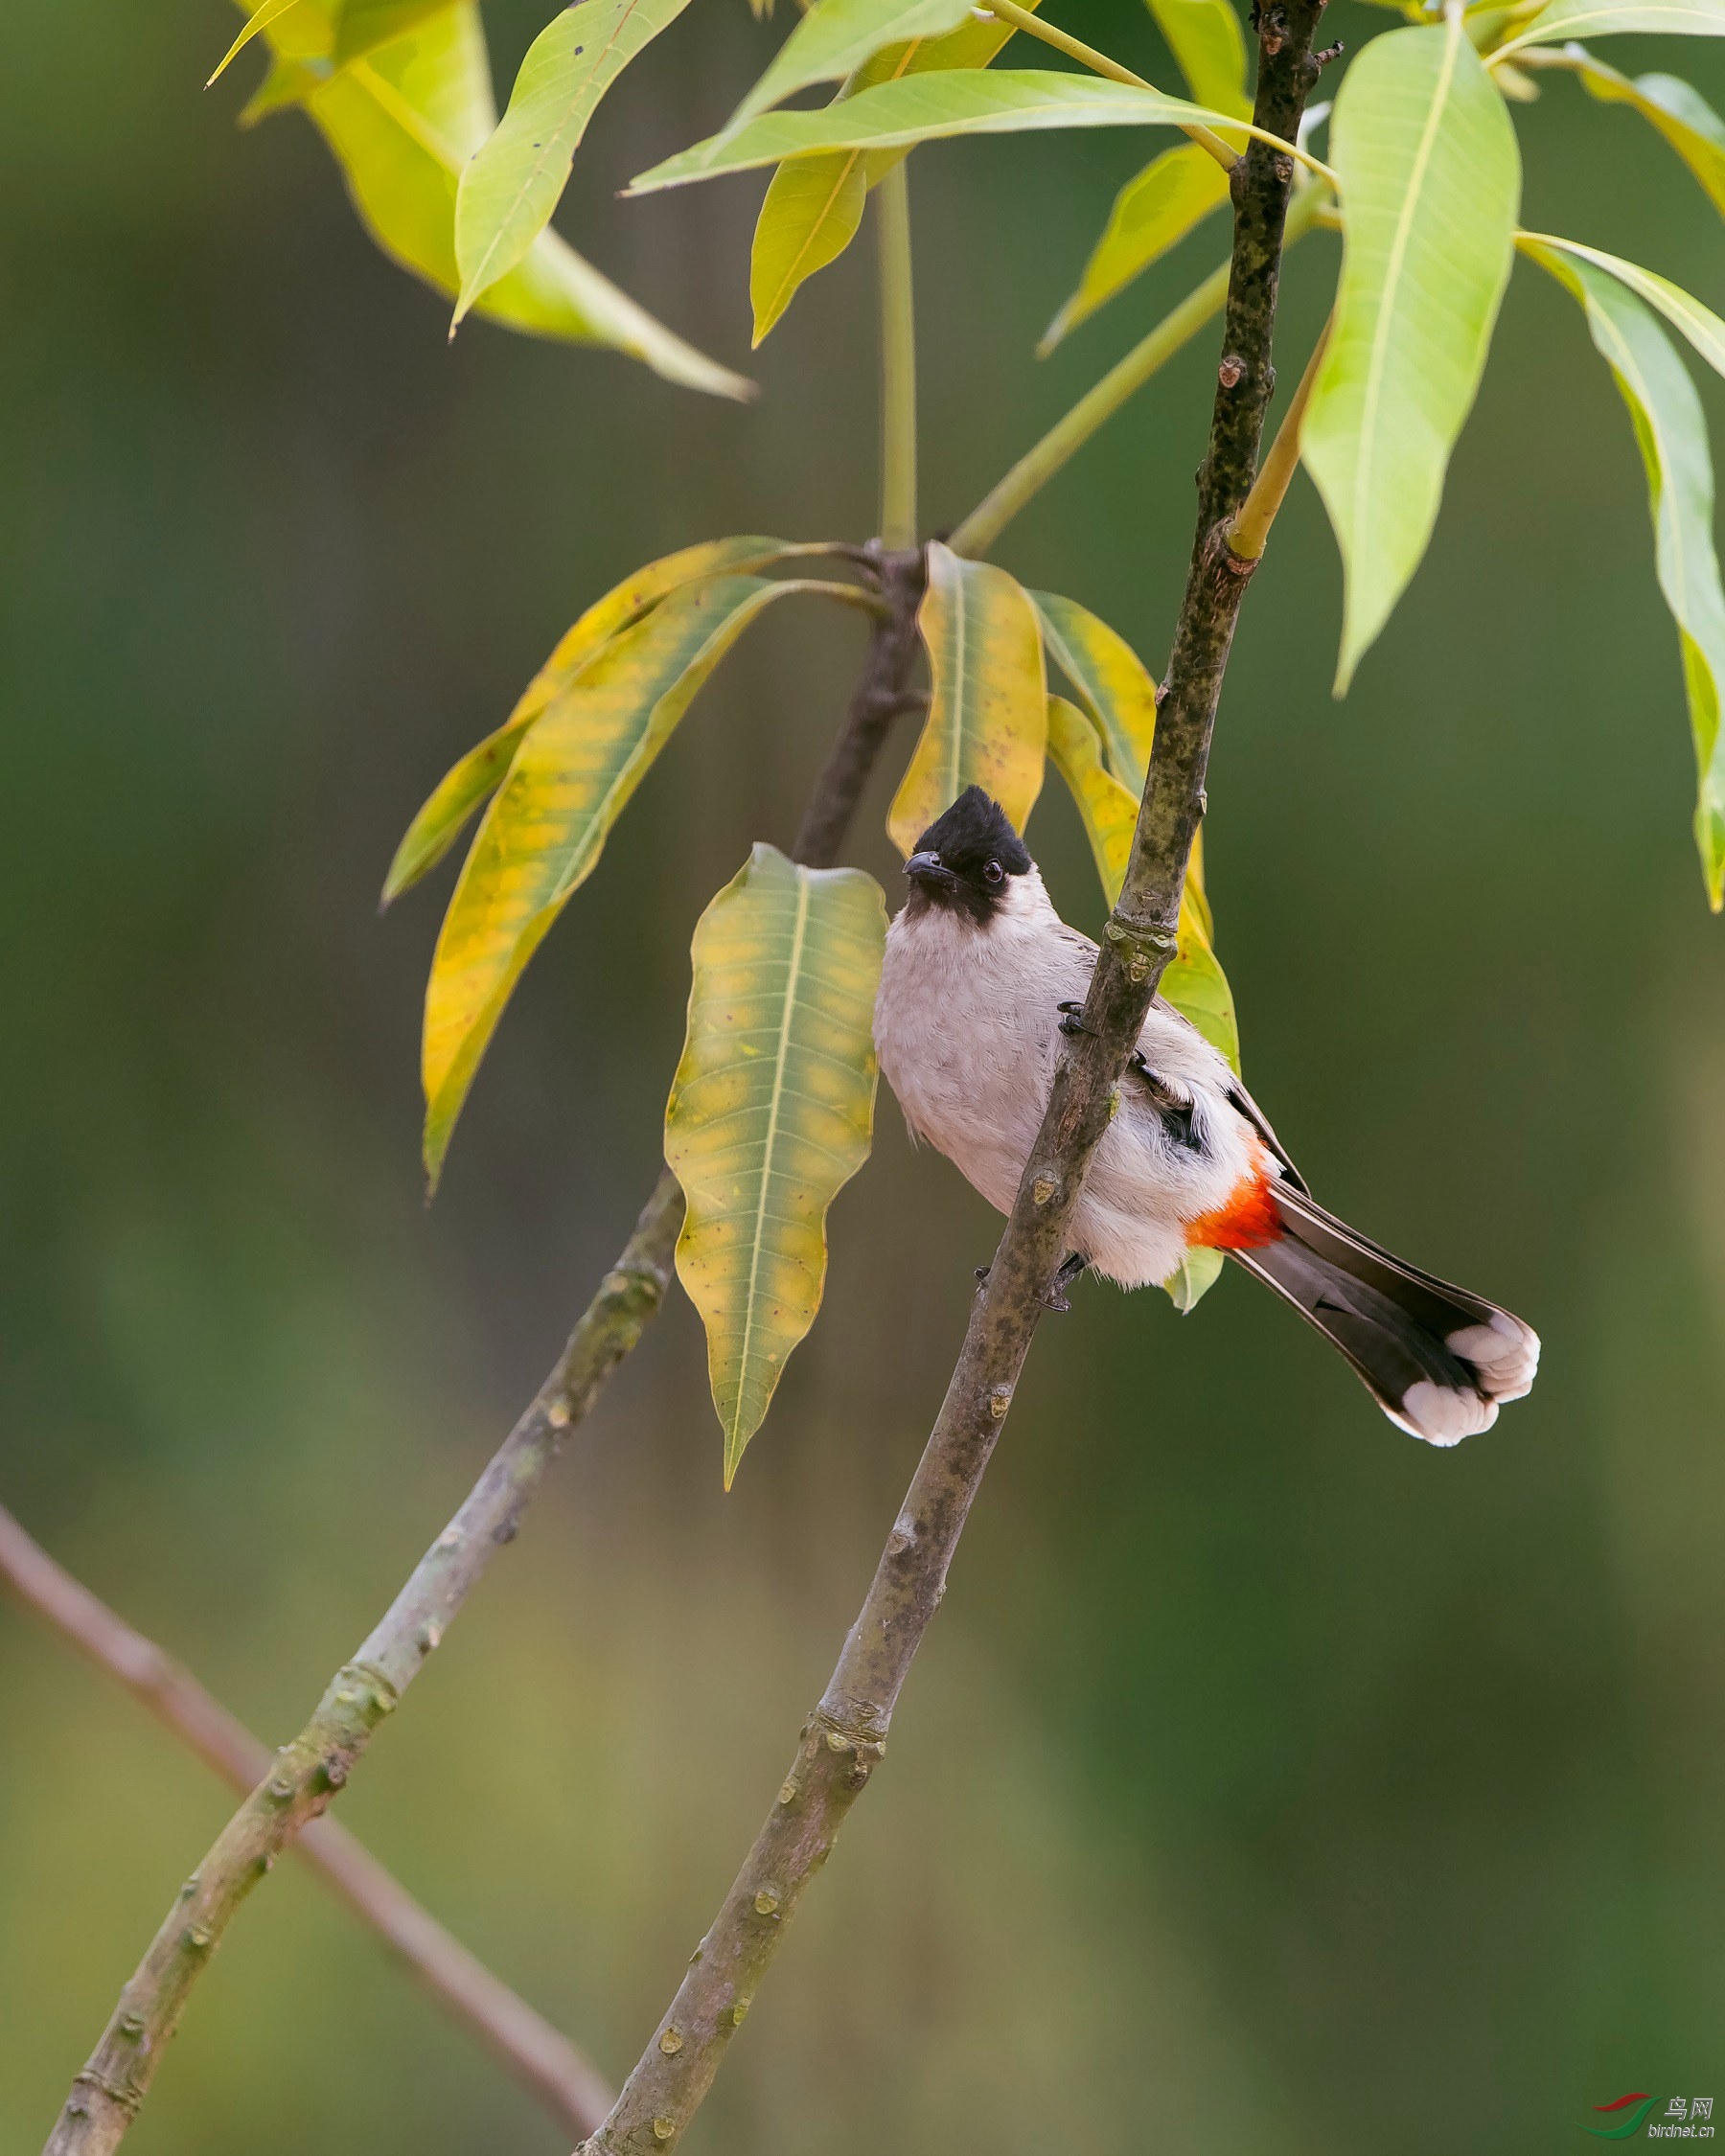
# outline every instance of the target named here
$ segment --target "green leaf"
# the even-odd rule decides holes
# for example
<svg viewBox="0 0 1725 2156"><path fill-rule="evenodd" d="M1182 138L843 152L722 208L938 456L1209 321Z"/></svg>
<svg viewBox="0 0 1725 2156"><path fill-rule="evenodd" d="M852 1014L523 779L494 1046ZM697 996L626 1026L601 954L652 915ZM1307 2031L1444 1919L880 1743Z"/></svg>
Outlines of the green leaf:
<svg viewBox="0 0 1725 2156"><path fill-rule="evenodd" d="M419 881L446 855L471 815L501 781L527 728L555 697L571 684L611 638L677 587L703 577L763 569L794 551L776 539L751 535L689 547L636 571L588 608L565 634L522 695L505 724L470 750L448 773L414 818L392 861L381 897L384 907Z"/></svg>
<svg viewBox="0 0 1725 2156"><path fill-rule="evenodd" d="M757 223L751 259L750 291L754 313L754 343L757 347L783 313L803 281L842 254L859 227L866 193L908 152L850 150L787 161L773 174ZM912 74L986 66L1013 34L1011 27L992 18L985 22L972 20L944 37L916 39L877 53L839 92L841 99L877 83Z"/></svg>
<svg viewBox="0 0 1725 2156"><path fill-rule="evenodd" d="M1510 264L1520 184L1519 155L1508 114L1457 19L1437 28L1393 31L1369 42L1344 78L1331 123L1331 152L1346 206L1344 262L1333 329L1304 423L1301 452L1329 510L1345 565L1346 597L1336 692L1342 694L1419 562L1435 522L1450 450L1475 396Z"/></svg>
<svg viewBox="0 0 1725 2156"><path fill-rule="evenodd" d="M1205 1246L1187 1248L1178 1270L1162 1284L1179 1313L1187 1316L1215 1283L1224 1269L1225 1254L1222 1250Z"/></svg>
<svg viewBox="0 0 1725 2156"><path fill-rule="evenodd" d="M1725 734L1720 725L1721 684L1725 682L1725 599L1713 539L1714 480L1704 415L1693 384L1648 309L1621 280L1576 249L1524 242L1525 250L1583 304L1594 344L1611 367L1630 415L1645 468L1655 533L1658 580L1677 628L1699 777L1694 831L1710 906L1718 912L1725 898Z"/></svg>
<svg viewBox="0 0 1725 2156"><path fill-rule="evenodd" d="M456 0L411 32L330 74L334 31L327 0L304 0L265 33L281 62L247 116L297 101L317 126L342 168L359 218L385 254L453 300L458 285L454 246L454 212L459 171L496 125L489 68L477 9L471 0ZM752 394L751 384L704 357L639 307L550 231L541 234L521 264L482 297L475 311L522 332L623 350L669 379L708 393L742 399Z"/></svg>
<svg viewBox="0 0 1725 2156"><path fill-rule="evenodd" d="M1138 794L1105 768L1100 732L1089 717L1061 697L1048 698L1047 752L1077 804L1108 905L1115 905L1126 873L1138 809ZM1231 993L1214 951L1200 837L1194 846L1182 897L1177 953L1164 974L1159 993L1239 1070L1238 1030Z"/></svg>
<svg viewBox="0 0 1725 2156"><path fill-rule="evenodd" d="M689 0L581 0L555 17L536 37L521 64L505 117L461 173L455 215L455 244L461 287L454 318L458 324L481 294L517 265L547 224L567 182L574 155L598 103L631 60L682 11Z"/></svg>
<svg viewBox="0 0 1725 2156"><path fill-rule="evenodd" d="M798 90L819 82L843 80L886 46L952 32L970 19L970 0L817 0L792 32L769 68L739 105L725 131L733 130Z"/></svg>
<svg viewBox="0 0 1725 2156"><path fill-rule="evenodd" d="M262 0L205 84L206 88L212 86L238 55L257 35L291 9L300 5L302 0Z"/></svg>
<svg viewBox="0 0 1725 2156"><path fill-rule="evenodd" d="M921 833L971 784L978 785L1000 804L1017 829L1022 831L1043 783L1046 722L1046 676L1036 616L1026 593L1006 572L991 564L968 561L936 541L928 548L928 585L917 619L932 673L929 715L888 814L888 832L902 854L908 856Z"/></svg>
<svg viewBox="0 0 1725 2156"><path fill-rule="evenodd" d="M1206 149L1190 142L1164 151L1122 188L1115 200L1107 226L1084 270L1078 287L1058 311L1037 348L1043 356L1229 199L1229 175Z"/></svg>
<svg viewBox="0 0 1725 2156"><path fill-rule="evenodd" d="M1229 0L1149 0L1150 10L1182 72L1194 100L1243 119L1251 117L1252 104L1247 86L1247 55L1238 17Z"/></svg>
<svg viewBox="0 0 1725 2156"><path fill-rule="evenodd" d="M1141 792L1153 741L1157 707L1157 685L1138 655L1117 632L1075 602L1050 594L1035 592L1031 594L1046 652L1079 695L1101 734L1109 769L1136 797Z"/></svg>
<svg viewBox="0 0 1725 2156"><path fill-rule="evenodd" d="M632 181L628 194L645 194L822 150L904 149L939 138L1093 126L1230 125L1230 116L1157 91L1089 77L1040 69L1024 72L972 69L889 80L815 111L773 112L695 146Z"/></svg>
<svg viewBox="0 0 1725 2156"><path fill-rule="evenodd" d="M1671 281L1625 260L1556 236L1522 233L1516 241L1526 254L1552 268L1545 257L1553 252L1601 270L1622 283L1665 316L1718 373L1725 374L1725 321Z"/></svg>
<svg viewBox="0 0 1725 2156"><path fill-rule="evenodd" d="M1725 0L1554 0L1499 49L1499 58L1527 44L1620 34L1678 34L1711 36L1725 34Z"/></svg>
<svg viewBox="0 0 1725 2156"><path fill-rule="evenodd" d="M1592 56L1578 43L1565 48L1587 93L1598 102L1627 103L1649 121L1686 162L1719 211L1725 215L1725 123L1687 80L1656 72L1632 80Z"/></svg>
<svg viewBox="0 0 1725 2156"><path fill-rule="evenodd" d="M426 1106L425 1158L433 1186L475 1070L518 977L568 898L594 869L609 833L697 693L743 631L767 607L803 585L728 575L682 587L608 643L591 665L551 700L529 729L475 836L442 926L427 987L422 1066Z"/></svg>
<svg viewBox="0 0 1725 2156"><path fill-rule="evenodd" d="M337 67L413 30L448 5L450 0L338 0L336 32L333 58Z"/></svg>
<svg viewBox="0 0 1725 2156"><path fill-rule="evenodd" d="M785 1362L810 1329L822 1299L827 1259L825 1222L831 1202L870 1152L877 1076L871 1023L886 927L883 894L870 877L853 868L822 871L797 866L769 845L755 844L750 861L706 908L695 932L687 1036L665 1114L665 1157L683 1188L688 1212L675 1253L678 1274L706 1325L712 1396L724 1432L724 1480L728 1490L744 1450L764 1419Z"/></svg>

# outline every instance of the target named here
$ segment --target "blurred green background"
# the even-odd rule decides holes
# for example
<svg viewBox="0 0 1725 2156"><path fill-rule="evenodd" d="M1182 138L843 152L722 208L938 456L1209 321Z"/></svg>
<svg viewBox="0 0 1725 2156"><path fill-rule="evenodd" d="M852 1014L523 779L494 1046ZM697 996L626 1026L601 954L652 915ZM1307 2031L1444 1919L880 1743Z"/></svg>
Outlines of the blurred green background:
<svg viewBox="0 0 1725 2156"><path fill-rule="evenodd" d="M1210 883L1254 1085L1323 1198L1375 1235L1527 1313L1547 1341L1541 1386L1488 1436L1447 1456L1404 1440L1287 1312L1233 1275L1190 1318L1091 1285L1047 1327L870 1796L804 1912L689 2145L704 2151L1516 2151L1578 2147L1584 2109L1631 2088L1722 2095L1725 1521L1725 1006L1688 827L1693 787L1674 635L1655 590L1644 484L1623 411L1570 300L1522 265L1427 564L1345 705L1330 702L1340 577L1317 498L1299 481L1241 627L1211 774ZM708 692L516 998L429 1212L417 1174L417 1003L448 877L380 923L374 898L396 836L445 765L494 723L577 609L642 560L734 529L862 538L874 521L871 250L812 283L760 356L751 411L675 392L629 362L470 328L447 349L444 306L370 248L314 133L294 115L237 137L241 83L198 86L234 29L231 9L62 1L9 11L0 355L0 641L11 800L0 864L7 1112L0 1119L0 1502L274 1742L294 1730L534 1388L652 1181L696 914L758 837L787 844L858 655L858 625L812 611L770 616ZM829 1303L727 1501L696 1319L680 1299L635 1356L343 1800L342 1814L442 1916L618 2076L636 2055L780 1777L927 1433L997 1222L883 1097L876 1159L836 1206ZM203 1769L33 1622L0 1606L0 2146L34 2150L172 1892L230 1808ZM557 2150L564 2141L291 1864L238 1920L134 2134L137 2153ZM925 149L914 160L929 526L945 527L1220 251L1211 227L1040 366L1029 353L1146 142L1119 133ZM704 349L747 366L746 258L758 181L618 203L614 187L719 122L779 34L721 0L690 12L601 109L561 220L578 245ZM1102 612L1161 666L1182 576L1215 346L1207 334L1008 532L997 558ZM1518 120L1529 162L1526 221L1616 248L1725 302L1725 235L1701 191L1645 126L1557 79ZM1070 914L1100 915L1074 819L1051 792L1031 832ZM1326 306L1337 242L1320 236L1290 259L1281 354L1303 354ZM1155 73L1168 63L1129 0L1062 18ZM1677 67L1725 103L1717 52L1615 41L1617 65ZM545 7L488 10L502 88ZM852 853L893 889L881 784ZM1350 41L1392 19L1338 0Z"/></svg>

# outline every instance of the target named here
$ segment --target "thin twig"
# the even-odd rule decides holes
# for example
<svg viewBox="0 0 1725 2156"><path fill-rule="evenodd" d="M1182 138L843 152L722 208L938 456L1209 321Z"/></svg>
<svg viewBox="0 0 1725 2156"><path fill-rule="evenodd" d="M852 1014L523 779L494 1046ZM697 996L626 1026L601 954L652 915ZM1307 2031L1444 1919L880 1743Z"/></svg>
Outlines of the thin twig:
<svg viewBox="0 0 1725 2156"><path fill-rule="evenodd" d="M368 1639L331 1682L313 1717L276 1758L184 1886L71 2092L45 2145L44 2156L106 2156L121 2143L146 2096L193 1987L244 1897L286 1847L327 1808L380 1725L442 1638L496 1550L510 1542L571 1427L583 1417L663 1302L684 1210L682 1192L668 1167L662 1172L631 1237L537 1396ZM891 598L887 614L874 618L866 655L833 755L817 782L795 854L810 866L830 866L893 713L903 707L915 645L914 615L921 589L919 562L876 551L867 560Z"/></svg>
<svg viewBox="0 0 1725 2156"><path fill-rule="evenodd" d="M297 1846L342 1901L389 1946L453 2017L480 2038L512 2076L539 2099L554 2120L575 2134L588 2133L607 2113L612 2095L595 2068L574 2046L438 1923L344 1825L326 1818L307 1827ZM246 1793L272 1771L270 1751L160 1646L133 1629L36 1544L12 1515L0 1507L0 1585L127 1691L235 1790Z"/></svg>
<svg viewBox="0 0 1725 2156"><path fill-rule="evenodd" d="M1230 266L1225 262L1213 271L1072 406L1011 469L950 535L953 550L975 559L986 555L1007 524L1134 395L1222 309L1227 297ZM1316 225L1329 191L1323 182L1304 182L1296 193L1287 217L1284 246L1291 246Z"/></svg>
<svg viewBox="0 0 1725 2156"><path fill-rule="evenodd" d="M878 224L882 366L881 536L886 547L902 550L915 545L917 535L918 455L914 304L907 161L900 161L888 171L874 191Z"/></svg>
<svg viewBox="0 0 1725 2156"><path fill-rule="evenodd" d="M1222 535L1252 485L1272 382L1271 346L1293 162L1254 144L1234 181L1234 227L1225 348L1200 490L1199 523L1126 879L1107 928L1077 1036L1060 1054L1046 1113L939 1415L863 1604L765 1824L662 2020L585 2156L666 2156L696 2112L809 1881L884 1752L890 1718L911 1659L942 1595L956 1544L1009 1409L1022 1365L1062 1256L1087 1165L1109 1122L1113 1096L1176 941L1181 890L1203 808L1205 772L1228 652L1251 566L1229 558ZM1265 13L1255 113L1260 127L1292 136L1318 71L1310 48L1324 0L1283 0Z"/></svg>

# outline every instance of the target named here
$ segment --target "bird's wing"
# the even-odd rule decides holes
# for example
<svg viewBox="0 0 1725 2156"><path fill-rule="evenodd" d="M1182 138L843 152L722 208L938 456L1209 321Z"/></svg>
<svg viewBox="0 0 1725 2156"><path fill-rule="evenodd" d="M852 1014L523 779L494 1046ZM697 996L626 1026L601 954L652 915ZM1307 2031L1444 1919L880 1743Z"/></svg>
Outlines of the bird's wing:
<svg viewBox="0 0 1725 2156"><path fill-rule="evenodd" d="M1235 1077L1229 1086L1228 1096L1230 1102L1254 1128L1281 1165L1286 1181L1300 1194L1310 1196L1309 1187L1268 1120L1242 1083Z"/></svg>

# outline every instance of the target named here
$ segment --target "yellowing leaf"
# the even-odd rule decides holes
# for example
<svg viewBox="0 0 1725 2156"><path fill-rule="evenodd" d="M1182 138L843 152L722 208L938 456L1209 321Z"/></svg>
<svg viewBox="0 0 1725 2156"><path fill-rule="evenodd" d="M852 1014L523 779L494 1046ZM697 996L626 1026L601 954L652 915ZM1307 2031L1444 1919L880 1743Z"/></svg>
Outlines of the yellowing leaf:
<svg viewBox="0 0 1725 2156"><path fill-rule="evenodd" d="M1718 912L1725 895L1725 731L1719 721L1725 680L1725 598L1713 539L1714 479L1704 416L1694 385L1645 305L1616 276L1575 249L1524 241L1524 249L1581 302L1597 348L1610 366L1628 410L1645 468L1654 524L1659 585L1677 625L1698 773L1698 796L1693 827L1710 906Z"/></svg>
<svg viewBox="0 0 1725 2156"><path fill-rule="evenodd" d="M300 5L302 0L262 0L206 82L206 88L213 85L242 50L256 36L290 9Z"/></svg>
<svg viewBox="0 0 1725 2156"><path fill-rule="evenodd" d="M580 0L554 18L537 36L523 58L504 119L461 172L455 217L455 244L461 285L454 321L460 322L480 295L515 267L548 223L566 184L576 149L602 97L631 60L682 11L688 0Z"/></svg>
<svg viewBox="0 0 1725 2156"><path fill-rule="evenodd" d="M1528 44L1619 34L1679 34L1716 36L1725 34L1725 0L1554 0L1500 48L1499 57Z"/></svg>
<svg viewBox="0 0 1725 2156"><path fill-rule="evenodd" d="M907 857L922 832L970 785L978 785L998 802L1021 832L1042 786L1046 730L1046 678L1036 615L1027 596L1007 573L990 564L965 560L936 541L928 548L928 585L919 613L919 630L928 652L932 677L930 707L925 725L889 812L887 831Z"/></svg>
<svg viewBox="0 0 1725 2156"><path fill-rule="evenodd" d="M332 72L334 29L328 0L303 0L265 32L280 63L244 115L251 120L290 102L300 104L322 132L342 169L359 218L384 253L452 300L458 287L453 216L460 169L496 125L489 66L476 5L455 0L407 33ZM483 295L475 311L525 333L622 349L668 379L716 395L746 399L752 385L701 355L633 302L550 231L545 231L513 271Z"/></svg>
<svg viewBox="0 0 1725 2156"><path fill-rule="evenodd" d="M1247 89L1247 65L1245 44L1237 14L1229 0L1149 0L1150 8L1195 101L1249 119L1253 105Z"/></svg>
<svg viewBox="0 0 1725 2156"><path fill-rule="evenodd" d="M859 227L866 195L907 152L848 150L787 161L774 172L757 222L751 263L750 289L754 314L754 343L757 347L783 313L802 282L843 253ZM875 83L919 73L986 66L1013 34L1011 27L993 19L971 22L942 37L914 39L875 54L840 90L840 99Z"/></svg>
<svg viewBox="0 0 1725 2156"><path fill-rule="evenodd" d="M1157 685L1136 653L1118 633L1077 603L1050 594L1036 592L1029 594L1035 607L1046 651L1078 693L1102 736L1109 769L1136 797L1141 792L1154 736L1157 707Z"/></svg>
<svg viewBox="0 0 1725 2156"><path fill-rule="evenodd" d="M449 4L449 0L338 0L336 32L333 58L337 67L410 31Z"/></svg>
<svg viewBox="0 0 1725 2156"><path fill-rule="evenodd" d="M1342 694L1419 562L1435 523L1449 454L1476 392L1510 264L1521 176L1514 131L1502 101L1456 16L1438 28L1394 31L1368 43L1344 78L1331 123L1331 154L1346 206L1344 264L1332 332L1306 415L1301 451L1328 509L1344 559L1346 596L1336 691Z"/></svg>
<svg viewBox="0 0 1725 2156"><path fill-rule="evenodd" d="M1630 80L1575 44L1567 52L1587 93L1599 102L1627 103L1649 121L1686 162L1719 211L1725 215L1725 123L1692 85L1674 76L1653 73Z"/></svg>
<svg viewBox="0 0 1725 2156"><path fill-rule="evenodd" d="M1227 127L1231 117L1156 90L1047 69L1020 72L973 69L909 76L861 91L816 111L773 111L691 148L637 177L626 192L638 195L816 152L853 149L870 151L908 149L931 140L1077 127L1149 126Z"/></svg>
<svg viewBox="0 0 1725 2156"><path fill-rule="evenodd" d="M803 585L730 575L676 589L645 617L610 639L590 666L552 698L530 727L474 837L440 932L426 995L423 1060L426 1112L424 1158L433 1185L475 1070L517 981L567 899L592 870L612 826L702 685L748 623L768 606Z"/></svg>
<svg viewBox="0 0 1725 2156"><path fill-rule="evenodd" d="M1124 186L1115 199L1107 226L1087 264L1078 287L1058 311L1037 348L1045 355L1229 199L1229 175L1208 150L1189 142L1164 151Z"/></svg>
<svg viewBox="0 0 1725 2156"><path fill-rule="evenodd" d="M951 32L970 18L970 0L818 0L794 28L771 64L740 104L728 126L735 128L798 90L822 81L844 80L886 46Z"/></svg>
<svg viewBox="0 0 1725 2156"><path fill-rule="evenodd" d="M1124 882L1138 808L1138 796L1104 768L1101 738L1092 720L1062 697L1048 698L1048 753L1079 809L1106 899L1112 907ZM1159 993L1239 1070L1238 1028L1231 993L1215 952L1204 876L1202 833L1194 844L1182 899L1177 954L1163 975Z"/></svg>
<svg viewBox="0 0 1725 2156"><path fill-rule="evenodd" d="M559 692L570 684L610 638L678 586L712 575L758 570L793 552L778 540L752 535L691 546L636 571L586 610L564 637L524 692L505 724L470 750L443 779L413 820L392 861L381 898L385 906L426 874L447 853L472 814L500 782L528 726Z"/></svg>
<svg viewBox="0 0 1725 2156"><path fill-rule="evenodd" d="M825 1218L832 1200L869 1154L877 1074L871 1021L886 929L880 887L861 870L811 870L758 843L748 863L708 906L695 931L687 1036L667 1106L664 1153L684 1192L688 1212L676 1252L678 1274L706 1325L712 1397L724 1434L724 1479L728 1489L745 1448L763 1420L787 1358L810 1329L821 1301L826 1269Z"/></svg>

